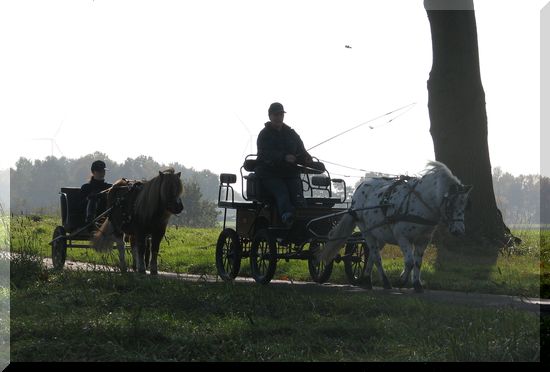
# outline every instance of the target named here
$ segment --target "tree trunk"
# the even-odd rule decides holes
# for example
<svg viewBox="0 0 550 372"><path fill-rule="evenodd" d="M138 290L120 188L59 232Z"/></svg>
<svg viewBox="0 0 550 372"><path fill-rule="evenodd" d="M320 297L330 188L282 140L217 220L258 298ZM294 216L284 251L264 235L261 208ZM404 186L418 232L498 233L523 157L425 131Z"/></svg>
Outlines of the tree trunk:
<svg viewBox="0 0 550 372"><path fill-rule="evenodd" d="M472 0L457 1L465 7L460 10L434 10L430 5L431 1L425 0L425 5L431 29L433 54L433 62L427 86L429 98L430 132L433 140L436 160L445 163L463 183L473 185L473 189L469 197L473 207L466 212L466 237L459 240L453 239L449 235L436 234L438 242L447 246L459 245L476 246L490 252L510 244L512 237L510 231L503 222L502 216L497 207L493 187L487 137L487 117L485 103L485 95L480 76L476 20Z"/></svg>

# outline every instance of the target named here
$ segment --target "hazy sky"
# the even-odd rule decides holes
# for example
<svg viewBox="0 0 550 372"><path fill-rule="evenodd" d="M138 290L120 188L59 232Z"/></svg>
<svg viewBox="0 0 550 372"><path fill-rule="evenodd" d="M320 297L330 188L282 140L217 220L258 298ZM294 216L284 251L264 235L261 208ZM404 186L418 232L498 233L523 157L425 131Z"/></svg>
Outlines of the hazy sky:
<svg viewBox="0 0 550 372"><path fill-rule="evenodd" d="M0 5L0 119L5 137L0 168L12 167L20 156L39 160L52 153L50 141L34 139L55 137L54 155L75 158L99 150L118 162L143 154L162 162L178 162L186 166L220 172L237 172L246 153L255 152L256 136L267 119L267 108L274 100L283 103L287 112L285 122L297 130L308 148L352 126L413 102L418 103L407 113L388 124L389 117L364 126L311 151L317 158L353 167L396 174L415 174L422 170L427 160L434 159L433 144L429 132L426 85L432 61L429 23L421 0L376 0L176 1L119 1L115 0L19 1L3 0ZM486 94L491 162L514 174L540 173L539 72L539 12L546 1L475 0L482 80ZM359 176L361 172L328 165L335 174Z"/></svg>

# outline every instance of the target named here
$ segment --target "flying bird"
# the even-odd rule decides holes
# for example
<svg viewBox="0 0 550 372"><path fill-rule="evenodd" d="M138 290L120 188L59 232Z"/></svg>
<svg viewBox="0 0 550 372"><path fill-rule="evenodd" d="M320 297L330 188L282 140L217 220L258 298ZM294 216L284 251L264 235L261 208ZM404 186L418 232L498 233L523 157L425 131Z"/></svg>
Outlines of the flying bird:
<svg viewBox="0 0 550 372"><path fill-rule="evenodd" d="M351 49L352 47L349 45L345 45L345 48L347 48Z"/></svg>

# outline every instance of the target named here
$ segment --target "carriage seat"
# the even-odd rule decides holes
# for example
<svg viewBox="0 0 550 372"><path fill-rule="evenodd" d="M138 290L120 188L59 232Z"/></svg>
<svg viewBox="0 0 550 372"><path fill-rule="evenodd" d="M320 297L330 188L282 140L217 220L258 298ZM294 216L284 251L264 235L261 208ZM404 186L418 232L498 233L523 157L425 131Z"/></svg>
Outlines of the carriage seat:
<svg viewBox="0 0 550 372"><path fill-rule="evenodd" d="M63 226L68 233L75 231L85 225L85 211L82 205L82 201L80 195L80 188L76 187L62 187L60 194L61 218Z"/></svg>

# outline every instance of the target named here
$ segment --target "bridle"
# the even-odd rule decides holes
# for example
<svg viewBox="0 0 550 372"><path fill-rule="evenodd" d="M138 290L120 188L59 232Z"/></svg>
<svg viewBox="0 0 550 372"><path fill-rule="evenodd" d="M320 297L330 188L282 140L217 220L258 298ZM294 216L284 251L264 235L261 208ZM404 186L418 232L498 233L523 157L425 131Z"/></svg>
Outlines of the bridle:
<svg viewBox="0 0 550 372"><path fill-rule="evenodd" d="M451 223L460 222L464 223L464 214L462 218L453 218L453 212L455 208L455 203L457 198L462 195L467 193L471 190L471 186L459 184L454 184L450 186L449 191L445 193L440 206L440 212L442 208L444 213L441 213L441 219L445 224L450 225Z"/></svg>

